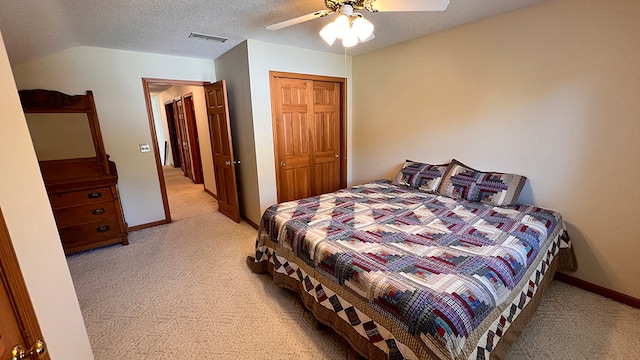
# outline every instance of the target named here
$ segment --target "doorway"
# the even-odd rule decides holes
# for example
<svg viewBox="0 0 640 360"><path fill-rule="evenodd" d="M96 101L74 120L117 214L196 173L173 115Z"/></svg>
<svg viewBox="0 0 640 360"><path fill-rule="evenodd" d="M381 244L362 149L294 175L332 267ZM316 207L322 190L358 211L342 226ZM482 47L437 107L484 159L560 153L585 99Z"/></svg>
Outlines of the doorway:
<svg viewBox="0 0 640 360"><path fill-rule="evenodd" d="M155 119L156 127L163 129L164 134L158 134L158 146L162 148L163 141L171 150L171 160L167 160L168 152L165 148L165 157L162 162L164 167L169 163L175 168L180 167L185 177L189 178L196 184L203 183L203 175L198 126L196 119L196 107L194 103L193 87L183 87L177 86L165 90L164 87L158 87L156 92L152 91L150 95L159 97L159 102L164 102L164 114L160 114L163 119ZM203 125L199 132L204 132ZM175 98L174 94L182 94ZM185 90L191 92L184 94ZM204 117L204 112L199 115ZM169 140L165 139L168 134ZM170 100L166 101L169 96Z"/></svg>
<svg viewBox="0 0 640 360"><path fill-rule="evenodd" d="M181 80L156 79L142 78L152 140L151 148L154 154L165 215L165 219L131 228L133 231L168 223L172 221L167 190L167 183L165 179L164 167L178 167L183 171L186 162L184 154L184 147L188 146L197 150L189 151L189 159L193 155L197 164L194 168L191 159L190 164L189 178L193 180L193 186L199 186L201 190L217 199L210 144L204 96L204 86L210 82ZM169 101L164 101L156 95L166 92ZM180 114L177 103L182 110L184 127L180 127ZM173 94L171 89L176 90Z"/></svg>

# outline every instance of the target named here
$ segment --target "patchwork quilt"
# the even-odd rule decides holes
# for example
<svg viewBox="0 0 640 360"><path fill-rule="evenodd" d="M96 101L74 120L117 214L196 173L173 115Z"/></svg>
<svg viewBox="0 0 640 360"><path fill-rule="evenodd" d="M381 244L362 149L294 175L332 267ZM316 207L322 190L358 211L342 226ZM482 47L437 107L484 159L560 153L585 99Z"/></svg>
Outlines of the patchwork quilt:
<svg viewBox="0 0 640 360"><path fill-rule="evenodd" d="M488 358L494 343L521 309L530 299L547 267L560 248L570 246L561 215L556 212L529 205L499 207L432 194L382 180L327 194L275 205L266 210L261 221L256 247L255 262L271 262L276 270L300 282L316 302L337 313L364 337L387 354L388 358L422 358L414 346L404 343L424 343L430 356L456 359L463 358ZM368 306L354 306L361 301Z"/></svg>

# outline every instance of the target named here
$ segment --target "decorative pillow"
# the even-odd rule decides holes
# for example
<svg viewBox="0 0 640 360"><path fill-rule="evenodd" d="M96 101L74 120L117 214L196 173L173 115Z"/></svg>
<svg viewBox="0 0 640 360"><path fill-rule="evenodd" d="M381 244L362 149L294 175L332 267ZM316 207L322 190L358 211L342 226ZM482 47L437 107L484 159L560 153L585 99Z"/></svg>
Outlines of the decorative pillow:
<svg viewBox="0 0 640 360"><path fill-rule="evenodd" d="M436 193L440 185L444 175L448 167L448 164L438 165L432 165L426 164L423 170L414 177L415 180L412 186L418 189L429 192Z"/></svg>
<svg viewBox="0 0 640 360"><path fill-rule="evenodd" d="M394 180L394 184L408 186L429 192L436 192L443 176L447 168L448 164L440 165L433 165L407 160Z"/></svg>
<svg viewBox="0 0 640 360"><path fill-rule="evenodd" d="M438 191L441 195L456 198L485 203L497 206L507 206L515 204L526 181L526 177L520 175L492 172L482 172L469 167L454 159L449 165L443 178Z"/></svg>

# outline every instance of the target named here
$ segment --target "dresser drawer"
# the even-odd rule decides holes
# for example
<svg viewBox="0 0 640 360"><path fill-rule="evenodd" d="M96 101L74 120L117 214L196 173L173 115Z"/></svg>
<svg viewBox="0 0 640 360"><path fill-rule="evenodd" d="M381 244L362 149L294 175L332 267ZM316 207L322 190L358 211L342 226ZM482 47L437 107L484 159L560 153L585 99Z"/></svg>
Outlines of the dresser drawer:
<svg viewBox="0 0 640 360"><path fill-rule="evenodd" d="M54 209L54 215L59 228L108 219L117 217L116 208L113 201L108 202L94 203L90 204L75 206L59 208Z"/></svg>
<svg viewBox="0 0 640 360"><path fill-rule="evenodd" d="M119 237L124 235L120 231L118 219L112 219L63 228L59 229L61 239L64 246L75 245Z"/></svg>
<svg viewBox="0 0 640 360"><path fill-rule="evenodd" d="M113 199L110 187L103 187L99 188L89 189L70 192L51 194L49 196L51 204L54 209L61 207L86 204L92 202L108 201Z"/></svg>

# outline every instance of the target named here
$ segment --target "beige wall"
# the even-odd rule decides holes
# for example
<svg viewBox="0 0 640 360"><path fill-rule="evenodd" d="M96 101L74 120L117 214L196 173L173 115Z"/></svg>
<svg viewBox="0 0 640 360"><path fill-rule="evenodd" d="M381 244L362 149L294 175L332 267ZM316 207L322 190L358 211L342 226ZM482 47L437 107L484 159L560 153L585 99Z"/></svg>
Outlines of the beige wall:
<svg viewBox="0 0 640 360"><path fill-rule="evenodd" d="M158 108L163 126L166 127L167 119L164 104L176 98L189 94L193 94L193 97L197 131L203 172L203 179L205 189L216 195L216 187L211 144L204 88L201 86L174 86L161 93L157 94L158 98ZM164 144L159 148L164 152ZM168 148L168 157L172 149ZM168 132L165 140L169 141Z"/></svg>
<svg viewBox="0 0 640 360"><path fill-rule="evenodd" d="M347 78L347 151L348 161L347 178L350 183L351 165L351 115L352 111L351 101L352 97L351 78L351 57L285 46L249 40L249 59L251 86L252 106L258 170L260 199L260 213L273 204L277 203L277 198L274 149L273 144L269 71L278 71L340 77Z"/></svg>
<svg viewBox="0 0 640 360"><path fill-rule="evenodd" d="M152 152L140 153L138 144L151 144L151 135L141 78L150 78L205 81L212 81L216 78L212 60L188 58L91 47L76 47L26 63L14 66L13 71L19 89L29 89L40 88L56 90L70 94L81 94L88 90L93 90L106 151L117 164L118 169L120 193L125 217L129 227L158 221L165 218L155 160Z"/></svg>
<svg viewBox="0 0 640 360"><path fill-rule="evenodd" d="M52 359L87 360L93 357L84 323L43 182L9 63L2 38L0 33L0 117L2 124L0 137L0 204L30 296Z"/></svg>
<svg viewBox="0 0 640 360"><path fill-rule="evenodd" d="M216 60L216 71L219 79L225 79L226 69L235 67L235 74L248 82L243 84L229 81L228 88L235 92L239 91L243 93L246 100L249 95L251 110L251 126L244 126L246 132L234 135L234 140L246 136L254 139L253 145L255 156L255 163L251 164L257 176L256 188L250 192L259 196L251 199L251 208L244 210L247 217L257 224L264 210L277 202L275 165L274 161L270 87L269 71L280 71L307 74L342 77L347 78L347 146L350 147L351 105L351 57L292 47L267 43L254 40L248 40L245 44L239 46L245 46L247 50L239 50L233 53L229 52ZM241 69L245 62L249 69ZM347 157L352 153L349 147ZM225 58L226 54L230 54L230 58ZM246 55L248 60L241 60ZM248 87L250 94L246 93ZM351 173L348 168L347 175ZM232 120L235 115L231 114ZM248 111L244 110L248 116Z"/></svg>
<svg viewBox="0 0 640 360"><path fill-rule="evenodd" d="M457 159L479 169L520 173L530 178L521 200L559 210L564 216L578 256L579 270L574 276L640 299L640 237L637 230L640 174L640 124L637 119L640 112L640 2L635 0L611 1L552 0L541 4L363 55L354 58L353 178L357 183L393 175L406 158L436 163Z"/></svg>
<svg viewBox="0 0 640 360"><path fill-rule="evenodd" d="M218 79L227 79L231 114L234 149L244 156L238 157L242 162L238 171L243 172L241 184L242 213L257 224L264 210L277 202L271 110L269 71L278 71L340 77L347 78L347 116L348 132L347 146L350 147L351 103L351 57L274 44L253 40L248 40L215 60ZM348 157L352 152L348 148Z"/></svg>

